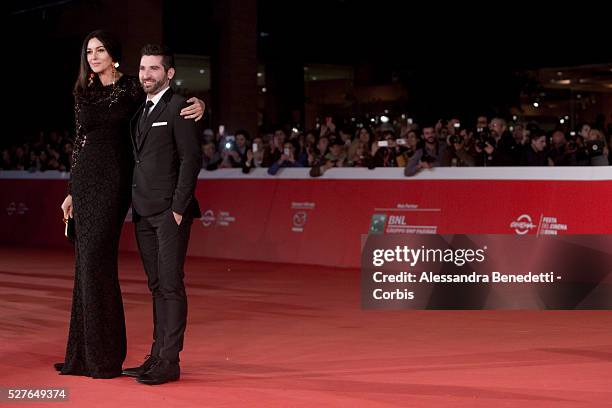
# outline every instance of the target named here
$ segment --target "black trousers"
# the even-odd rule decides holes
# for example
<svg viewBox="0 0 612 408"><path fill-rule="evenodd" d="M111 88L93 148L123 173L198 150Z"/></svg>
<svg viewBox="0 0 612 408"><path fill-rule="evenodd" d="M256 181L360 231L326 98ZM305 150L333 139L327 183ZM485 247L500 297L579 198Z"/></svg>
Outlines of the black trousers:
<svg viewBox="0 0 612 408"><path fill-rule="evenodd" d="M184 264L193 217L184 215L180 225L176 223L171 208L152 216L143 217L136 214L134 218L137 243L148 281L148 286L153 298L153 342L150 354L175 362L179 362L179 353L183 348L184 333L186 328L187 308L187 301L184 283Z"/></svg>

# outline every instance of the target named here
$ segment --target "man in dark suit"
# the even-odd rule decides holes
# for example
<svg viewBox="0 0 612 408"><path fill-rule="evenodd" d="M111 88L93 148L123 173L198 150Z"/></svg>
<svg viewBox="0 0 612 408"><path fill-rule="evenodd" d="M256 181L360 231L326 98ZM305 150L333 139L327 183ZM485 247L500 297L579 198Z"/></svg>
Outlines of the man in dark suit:
<svg viewBox="0 0 612 408"><path fill-rule="evenodd" d="M135 162L132 190L133 213L137 242L153 299L153 342L150 355L141 366L123 370L124 375L136 377L138 382L151 385L178 380L180 376L179 353L182 349L187 315L187 300L183 281L184 273L183 268L193 219L202 216L194 193L201 164L200 142L195 122L181 117L179 113L186 104L185 98L174 93L169 84L175 73L173 55L164 46L148 45L142 49L139 78L147 97L146 102L132 120L131 125Z"/></svg>

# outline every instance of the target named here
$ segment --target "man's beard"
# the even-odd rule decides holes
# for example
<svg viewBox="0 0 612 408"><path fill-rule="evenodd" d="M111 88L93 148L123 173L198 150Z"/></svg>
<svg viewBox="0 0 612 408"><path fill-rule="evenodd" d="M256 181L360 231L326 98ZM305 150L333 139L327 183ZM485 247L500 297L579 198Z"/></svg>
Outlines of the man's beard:
<svg viewBox="0 0 612 408"><path fill-rule="evenodd" d="M141 84L146 94L155 94L159 92L161 90L165 83L165 78L164 80L158 81L154 81L148 85L145 85L143 81Z"/></svg>

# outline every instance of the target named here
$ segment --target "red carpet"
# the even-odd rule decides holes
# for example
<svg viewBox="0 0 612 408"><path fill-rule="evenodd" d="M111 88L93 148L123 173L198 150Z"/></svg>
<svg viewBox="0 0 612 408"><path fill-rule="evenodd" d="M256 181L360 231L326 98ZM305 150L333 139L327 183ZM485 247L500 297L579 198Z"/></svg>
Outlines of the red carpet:
<svg viewBox="0 0 612 408"><path fill-rule="evenodd" d="M67 387L71 401L60 406L97 407L319 407L323 406L370 407L612 407L612 311L407 311L401 312L361 311L359 297L359 271L287 265L209 260L189 258L186 269L189 301L189 318L182 361L182 381L153 387L139 384L129 377L103 380L57 375L51 365L63 359L72 287L72 254L68 252L0 247L0 387L32 388ZM151 345L151 305L144 274L136 254L122 254L120 268L128 331L128 367L140 362ZM52 405L18 403L19 407Z"/></svg>

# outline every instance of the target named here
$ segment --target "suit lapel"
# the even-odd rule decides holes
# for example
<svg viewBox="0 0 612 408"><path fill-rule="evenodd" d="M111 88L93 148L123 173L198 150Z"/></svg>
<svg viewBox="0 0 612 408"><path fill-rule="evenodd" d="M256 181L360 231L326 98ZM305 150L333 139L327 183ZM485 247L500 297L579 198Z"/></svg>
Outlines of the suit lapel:
<svg viewBox="0 0 612 408"><path fill-rule="evenodd" d="M130 130L130 137L132 145L135 155L137 155L138 151L136 140L138 131L137 126L140 117L143 113L145 102L143 102L132 117L129 124Z"/></svg>
<svg viewBox="0 0 612 408"><path fill-rule="evenodd" d="M141 150L152 127L152 125L165 109L169 100L172 98L173 92L172 88L169 88L163 95L159 102L155 106L149 114L147 118L144 127L140 130L144 133L140 139L140 143L137 147L138 151Z"/></svg>

